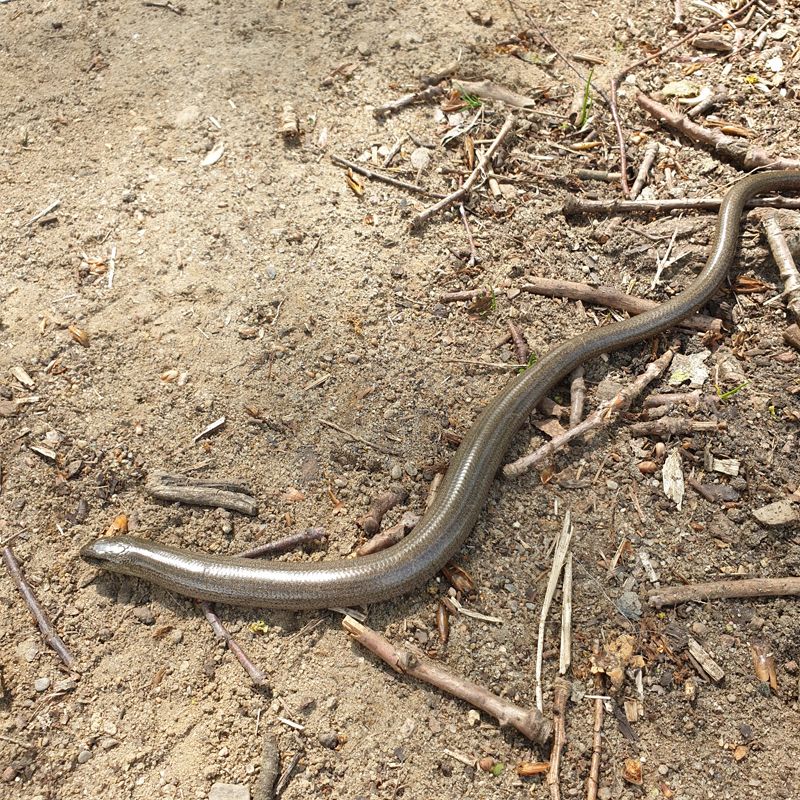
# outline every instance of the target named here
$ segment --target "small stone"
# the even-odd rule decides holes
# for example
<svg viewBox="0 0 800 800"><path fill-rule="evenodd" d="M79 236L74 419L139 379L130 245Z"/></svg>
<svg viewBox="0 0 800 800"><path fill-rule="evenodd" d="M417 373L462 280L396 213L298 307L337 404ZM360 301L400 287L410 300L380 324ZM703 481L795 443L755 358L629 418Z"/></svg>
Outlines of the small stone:
<svg viewBox="0 0 800 800"><path fill-rule="evenodd" d="M619 485L616 481L609 479L610 480L606 480L606 484L607 488L611 491L615 491L619 489Z"/></svg>
<svg viewBox="0 0 800 800"><path fill-rule="evenodd" d="M146 606L141 606L133 609L132 615L139 620L142 624L149 625L153 625L155 621L155 618L151 609Z"/></svg>
<svg viewBox="0 0 800 800"><path fill-rule="evenodd" d="M87 750L83 750L77 755L77 760L79 764L84 764L88 762L88 761L92 759L93 755L92 751Z"/></svg>
<svg viewBox="0 0 800 800"><path fill-rule="evenodd" d="M176 645L182 642L183 636L182 631L178 630L174 630L170 632L168 639L171 644Z"/></svg>
<svg viewBox="0 0 800 800"><path fill-rule="evenodd" d="M403 468L399 463L395 463L392 467L390 473L393 480L401 480L403 473Z"/></svg>
<svg viewBox="0 0 800 800"><path fill-rule="evenodd" d="M271 265L269 265L267 269L267 274L268 278L272 280L276 279L277 273L275 267Z"/></svg>
<svg viewBox="0 0 800 800"><path fill-rule="evenodd" d="M111 628L107 627L103 627L98 630L97 636L100 641L103 642L109 641L113 636L113 632Z"/></svg>
<svg viewBox="0 0 800 800"><path fill-rule="evenodd" d="M773 526L786 525L800 520L800 514L796 511L791 502L787 500L772 503L759 509L752 511L753 515L762 525Z"/></svg>
<svg viewBox="0 0 800 800"><path fill-rule="evenodd" d="M249 787L239 784L228 784L219 782L212 785L208 795L208 800L250 800L250 791Z"/></svg>
<svg viewBox="0 0 800 800"><path fill-rule="evenodd" d="M319 735L318 739L321 745L329 749L335 749L339 743L338 733L331 731Z"/></svg>
<svg viewBox="0 0 800 800"><path fill-rule="evenodd" d="M18 660L24 660L31 664L35 659L39 650L38 644L32 640L25 640L16 647L16 656Z"/></svg>
<svg viewBox="0 0 800 800"><path fill-rule="evenodd" d="M35 680L34 687L37 692L44 692L50 687L51 683L50 678L45 677Z"/></svg>
<svg viewBox="0 0 800 800"><path fill-rule="evenodd" d="M480 723L480 713L474 709L469 709L467 716L467 721L469 725L473 727Z"/></svg>
<svg viewBox="0 0 800 800"><path fill-rule="evenodd" d="M358 51L361 56L365 57L369 57L371 54L371 49L369 44L365 42L359 42L356 46Z"/></svg>
<svg viewBox="0 0 800 800"><path fill-rule="evenodd" d="M0 779L3 782L9 783L15 780L17 773L13 767L9 766L3 770L2 775Z"/></svg>
<svg viewBox="0 0 800 800"><path fill-rule="evenodd" d="M406 474L410 477L414 477L418 474L418 470L416 464L410 461L405 464L405 470Z"/></svg>
<svg viewBox="0 0 800 800"><path fill-rule="evenodd" d="M638 596L635 592L624 592L616 602L616 608L626 619L637 620L641 618L642 612L641 602Z"/></svg>

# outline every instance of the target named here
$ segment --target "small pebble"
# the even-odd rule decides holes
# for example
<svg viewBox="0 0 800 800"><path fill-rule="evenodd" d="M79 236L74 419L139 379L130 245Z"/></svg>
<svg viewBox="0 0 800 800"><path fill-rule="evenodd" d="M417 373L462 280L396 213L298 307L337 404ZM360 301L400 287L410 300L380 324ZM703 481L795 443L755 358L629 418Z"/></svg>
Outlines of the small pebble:
<svg viewBox="0 0 800 800"><path fill-rule="evenodd" d="M133 609L132 615L145 625L153 625L155 621L155 618L151 609L146 606L141 606Z"/></svg>
<svg viewBox="0 0 800 800"><path fill-rule="evenodd" d="M239 784L214 783L211 788L208 795L208 800L250 800L250 791L249 787Z"/></svg>
<svg viewBox="0 0 800 800"><path fill-rule="evenodd" d="M642 607L638 595L634 592L624 592L619 598L616 603L616 607L619 612L628 619L637 620L642 616Z"/></svg>
<svg viewBox="0 0 800 800"><path fill-rule="evenodd" d="M79 764L84 764L91 760L93 756L92 752L88 750L83 750L78 754L77 759Z"/></svg>
<svg viewBox="0 0 800 800"><path fill-rule="evenodd" d="M50 687L51 683L50 678L45 677L35 680L34 687L37 692L44 692Z"/></svg>
<svg viewBox="0 0 800 800"><path fill-rule="evenodd" d="M331 731L319 735L318 739L321 745L329 749L334 749L339 745L338 733Z"/></svg>
<svg viewBox="0 0 800 800"><path fill-rule="evenodd" d="M473 727L480 722L480 714L476 709L471 709L468 711L467 718L468 724Z"/></svg>
<svg viewBox="0 0 800 800"><path fill-rule="evenodd" d="M178 630L174 630L170 632L169 637L168 637L171 644L176 645L182 642L183 636L182 631Z"/></svg>

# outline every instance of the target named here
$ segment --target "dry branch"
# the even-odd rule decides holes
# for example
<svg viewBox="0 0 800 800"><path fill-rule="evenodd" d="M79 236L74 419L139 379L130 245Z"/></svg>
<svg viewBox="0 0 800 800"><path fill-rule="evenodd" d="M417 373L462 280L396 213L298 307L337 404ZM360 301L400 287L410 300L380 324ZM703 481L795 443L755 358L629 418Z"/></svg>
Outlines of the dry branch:
<svg viewBox="0 0 800 800"><path fill-rule="evenodd" d="M623 389L611 400L603 404L582 423L551 440L534 452L506 465L503 469L504 478L511 479L517 477L564 446L573 439L589 431L609 423L612 413L625 411L653 379L662 375L678 348L677 343L665 352L660 358L649 364L644 373L636 379L630 387ZM717 423L711 423L715 428Z"/></svg>
<svg viewBox="0 0 800 800"><path fill-rule="evenodd" d="M431 684L476 707L496 718L501 728L512 726L535 743L544 743L550 735L553 724L536 709L527 710L489 692L475 683L451 674L436 666L419 661L416 655L406 650L397 649L387 639L348 616L343 619L343 626L354 638L382 659L400 674L405 673Z"/></svg>
<svg viewBox="0 0 800 800"><path fill-rule="evenodd" d="M656 608L675 605L691 601L705 602L710 600L751 597L774 596L800 596L800 577L788 577L788 578L731 580L656 589L650 591L649 604Z"/></svg>
<svg viewBox="0 0 800 800"><path fill-rule="evenodd" d="M660 306L654 301L629 295L618 290L605 287L596 287L581 283L557 279L526 276L527 283L517 286L520 291L552 297L561 297L596 305L601 305L621 310L636 315ZM721 332L721 321L705 315L695 314L681 321L678 325L692 330Z"/></svg>
<svg viewBox="0 0 800 800"><path fill-rule="evenodd" d="M774 170L800 170L800 160L775 158L765 149L751 144L742 138L729 136L722 133L720 129L706 128L696 123L684 114L669 107L663 105L640 93L637 97L638 105L662 123L688 137L692 141L711 148L721 157L730 160L746 171L767 167Z"/></svg>

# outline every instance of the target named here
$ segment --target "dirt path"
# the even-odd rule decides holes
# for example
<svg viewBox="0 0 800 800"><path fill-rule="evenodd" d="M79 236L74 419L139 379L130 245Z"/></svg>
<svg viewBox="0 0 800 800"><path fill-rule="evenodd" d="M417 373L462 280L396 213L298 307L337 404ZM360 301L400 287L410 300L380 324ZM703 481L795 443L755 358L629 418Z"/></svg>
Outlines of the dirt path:
<svg viewBox="0 0 800 800"><path fill-rule="evenodd" d="M549 753L432 688L395 674L346 637L339 614L218 610L267 675L272 691L254 688L190 602L144 582L95 573L77 554L123 513L136 535L187 548L228 554L320 524L329 540L285 560L347 557L365 538L355 523L374 496L400 483L410 496L384 523L423 509L430 482L482 408L508 380L509 370L469 362L515 363L513 344L500 342L510 320L520 327L534 356L603 320L608 310L519 292L526 274L608 285L661 302L694 279L714 225L711 213L565 219L564 193L619 198L618 186L574 179L576 168L619 169L618 149L608 108L538 37L516 4L291 2L186 4L183 14L146 4L12 0L0 6L0 524L82 670L72 677L46 648L6 573L0 569L0 798L206 798L216 783L254 787L260 770L262 733L276 734L283 764L302 754L283 798L516 798L549 796L543 777L517 777L517 762L547 760ZM561 781L564 796L584 796L592 745L591 647L633 632L645 664L639 696L633 666L616 697L627 700L637 741L626 738L608 703L599 797L797 797L800 793L797 744L798 604L791 598L692 604L658 613L646 606L654 569L662 586L743 575L766 577L799 574L798 524L764 525L751 512L781 500L797 519L798 354L782 341L787 312L773 297L783 285L755 220L745 230L736 270L764 281L750 294L725 294L705 309L726 321L721 340L682 333L683 353L711 351L697 409L673 408L668 414L718 422L718 430L672 437L661 454L624 419L552 458L545 486L538 472L497 484L460 560L479 588L468 606L503 622L454 617L446 646L436 634L435 608L448 587L438 578L406 597L369 607L367 623L398 644L411 643L447 668L525 706L534 704L534 651L551 545L569 507L575 524L573 692ZM749 18L740 53L729 57L687 45L624 82L620 103L633 168L651 140L662 144L649 191L654 198L719 196L739 171L663 129L634 106L636 91L658 96L680 79L731 93L718 118L749 129L779 156L796 157L796 9L790 4ZM366 178L358 196L330 153L381 172L386 153L405 136L394 176L446 195L470 169L463 135L443 146L443 136L480 113L471 107L450 111L445 97L376 120L371 109L420 88L419 77L456 60L457 80L488 80L533 98L492 167L500 183L472 193L469 218L481 264L473 265L458 210L446 210L412 235L408 220L431 200ZM604 88L615 71L675 39L670 5L543 4L535 17L564 54L596 56L593 79ZM154 501L144 491L149 473L158 470L247 481L261 508L258 517ZM587 365L588 409L640 373L652 356L649 342ZM681 510L663 494L663 458L679 449L685 475L714 486L721 499L711 503L687 487ZM508 108L487 102L470 133L478 157L498 132ZM722 684L699 678L684 648L690 633L726 672ZM767 691L754 673L750 644L758 639L775 657L778 691ZM509 458L547 441L557 422L537 415L517 438ZM477 309L441 302L441 294L491 284L495 300ZM557 670L558 622L546 629L545 705ZM662 257L677 225L675 261L652 289L656 249ZM505 765L498 776L455 760L447 750ZM325 418L399 455L377 451L320 423ZM641 759L643 788L623 780L627 758ZM222 416L227 424L196 444L193 437ZM725 347L738 371L725 383ZM596 137L577 131L582 108ZM634 612L630 623L617 610L621 597ZM285 123L297 122L298 137L280 136ZM550 394L568 406L569 384ZM688 25L710 21L692 7Z"/></svg>

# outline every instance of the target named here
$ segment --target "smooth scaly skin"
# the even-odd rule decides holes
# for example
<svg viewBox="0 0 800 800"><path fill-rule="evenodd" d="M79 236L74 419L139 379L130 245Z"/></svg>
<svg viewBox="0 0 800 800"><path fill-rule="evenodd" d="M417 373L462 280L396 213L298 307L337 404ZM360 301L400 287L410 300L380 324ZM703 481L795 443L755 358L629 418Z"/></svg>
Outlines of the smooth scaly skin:
<svg viewBox="0 0 800 800"><path fill-rule="evenodd" d="M800 190L800 172L773 172L745 178L729 191L721 206L709 260L697 280L682 293L653 310L610 326L595 328L560 345L510 383L494 398L470 429L452 461L432 507L408 537L390 549L364 558L314 563L251 563L243 559L188 552L125 536L100 539L81 550L82 557L98 568L135 576L190 597L238 605L264 608L307 609L366 604L401 595L432 576L457 552L475 524L511 439L546 391L577 366L600 353L612 351L643 340L673 326L706 303L723 281L735 254L740 220L746 200L757 194L786 190Z"/></svg>

